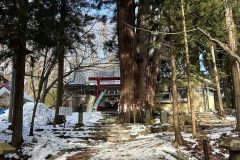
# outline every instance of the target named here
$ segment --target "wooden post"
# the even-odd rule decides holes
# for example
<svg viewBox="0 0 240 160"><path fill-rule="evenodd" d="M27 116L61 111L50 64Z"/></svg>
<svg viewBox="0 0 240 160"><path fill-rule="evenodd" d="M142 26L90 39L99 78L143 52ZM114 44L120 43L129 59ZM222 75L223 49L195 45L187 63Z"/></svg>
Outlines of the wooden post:
<svg viewBox="0 0 240 160"><path fill-rule="evenodd" d="M97 92L96 96L97 98L100 94L100 79L97 79Z"/></svg>
<svg viewBox="0 0 240 160"><path fill-rule="evenodd" d="M205 139L204 138L203 143L204 156L204 160L209 160L208 149L207 140Z"/></svg>

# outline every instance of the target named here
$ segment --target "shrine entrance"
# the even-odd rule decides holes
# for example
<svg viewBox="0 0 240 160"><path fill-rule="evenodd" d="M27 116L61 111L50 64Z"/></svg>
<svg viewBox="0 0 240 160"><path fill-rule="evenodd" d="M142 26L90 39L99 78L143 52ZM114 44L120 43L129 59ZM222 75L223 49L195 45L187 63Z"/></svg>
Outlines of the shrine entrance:
<svg viewBox="0 0 240 160"><path fill-rule="evenodd" d="M106 111L117 110L120 96L120 77L89 77L89 81L96 81L96 100L93 108L98 111Z"/></svg>

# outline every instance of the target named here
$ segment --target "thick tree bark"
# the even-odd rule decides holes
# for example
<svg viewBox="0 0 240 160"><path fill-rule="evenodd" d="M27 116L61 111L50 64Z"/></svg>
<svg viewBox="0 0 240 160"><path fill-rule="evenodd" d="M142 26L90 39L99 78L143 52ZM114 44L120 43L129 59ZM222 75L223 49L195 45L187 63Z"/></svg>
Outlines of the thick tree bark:
<svg viewBox="0 0 240 160"><path fill-rule="evenodd" d="M232 78L234 91L234 104L236 111L237 124L236 125L236 130L240 131L240 65L239 67L240 61L237 60L239 59L233 59L231 63ZM228 31L229 37L229 48L231 52L235 55L237 50L236 39L236 31L235 24L233 18L232 8L229 3L228 0L226 0L225 3L225 9L226 23L226 27Z"/></svg>
<svg viewBox="0 0 240 160"><path fill-rule="evenodd" d="M117 0L117 8L118 30L118 36L119 54L120 62L121 88L119 112L119 118L120 122L132 122L133 120L131 108L134 108L134 83L135 57L134 59L135 51L135 34L134 29L129 26L134 26L135 16L135 8L134 1L132 0Z"/></svg>
<svg viewBox="0 0 240 160"><path fill-rule="evenodd" d="M149 45L150 38L150 34L142 30L137 30L136 35L136 43L137 53L136 60L138 68L137 73L136 84L136 88L138 91L136 97L136 103L141 106L138 106L142 108L144 104L146 87L146 74L148 62L149 49L148 45ZM148 16L150 7L149 5L149 1L147 0L140 0L139 2L138 11L137 24L139 28L149 28L149 23L147 18L149 18Z"/></svg>
<svg viewBox="0 0 240 160"><path fill-rule="evenodd" d="M63 82L64 64L64 56L65 52L64 41L64 27L66 12L66 4L65 0L61 0L61 9L60 13L61 19L60 30L59 41L57 45L58 63L58 78L57 91L57 95L55 107L55 115L54 122L55 124L59 124L63 123L63 121L62 116L59 116L59 107L63 106L62 105L63 87Z"/></svg>
<svg viewBox="0 0 240 160"><path fill-rule="evenodd" d="M146 100L147 95L146 92L147 92L146 88L149 83L147 83L147 70L149 59L149 50L150 36L151 36L149 33L142 30L137 30L136 35L136 46L137 52L135 60L137 64L137 70L134 71L136 72L135 79L136 80L135 87L136 85L135 92L135 103L140 110L143 110L143 106L145 110L145 117L141 117L142 120L147 123L151 122L152 118L152 110L153 106L152 102L151 105L147 99ZM137 24L138 28L142 28L146 29L149 28L149 21L150 15L149 17L150 9L150 2L147 0L140 0L139 2L138 11Z"/></svg>
<svg viewBox="0 0 240 160"><path fill-rule="evenodd" d="M195 118L196 120L195 111L195 106L193 102L192 86L191 77L190 63L189 56L189 52L188 41L186 29L185 13L184 6L184 0L181 0L181 9L183 21L183 27L184 37L185 51L186 67L187 77L187 81L188 87L187 85L188 101L188 108L191 108L191 112L192 128L192 137L195 138L196 138L196 123Z"/></svg>
<svg viewBox="0 0 240 160"><path fill-rule="evenodd" d="M148 103L154 109L153 107L154 105L154 101L156 88L156 84L159 70L160 59L161 55L161 48L159 45L159 47L155 49L152 57L153 60L152 61L150 64L150 74L147 78L147 83L146 90L145 95L146 93L146 98L145 98Z"/></svg>
<svg viewBox="0 0 240 160"><path fill-rule="evenodd" d="M18 46L19 48L14 52L16 52L14 56L16 57L16 62L14 66L16 73L14 86L13 86L15 90L14 97L13 120L12 118L12 122L13 130L12 137L12 141L11 143L13 147L19 148L23 141L22 133L23 125L23 104L24 88L24 84L25 66L25 52L26 48L23 48L25 47L20 45Z"/></svg>
<svg viewBox="0 0 240 160"><path fill-rule="evenodd" d="M215 57L215 53L213 44L211 44L211 51L213 66L213 74L215 82L215 86L217 93L217 98L218 108L219 106L218 110L220 115L223 116L223 110L224 112L223 107L222 100L221 91L219 78L217 68Z"/></svg>
<svg viewBox="0 0 240 160"><path fill-rule="evenodd" d="M235 62L232 62L231 66L232 74L231 72L233 81L234 101L234 105L236 110L236 116L237 120L236 129L238 131L240 131L240 79L239 75L240 71L240 67L238 62L234 61Z"/></svg>
<svg viewBox="0 0 240 160"><path fill-rule="evenodd" d="M17 148L19 148L23 141L22 131L23 127L23 108L24 88L25 64L26 48L26 35L25 31L27 27L27 7L28 1L17 1L18 9L17 15L16 30L16 39L14 44L13 47L14 54L13 55L16 61L17 62L12 64L15 66L13 66L16 72L15 77L15 82L13 88L14 86L14 103L12 124L13 128L12 138L11 145Z"/></svg>
<svg viewBox="0 0 240 160"><path fill-rule="evenodd" d="M55 107L56 111L55 109L55 115L54 122L55 124L59 124L63 123L63 120L61 116L59 116L59 107L63 106L62 105L63 88L63 79L64 63L64 46L63 49L62 47L60 51L59 49L58 60L58 77L57 90L57 94Z"/></svg>
<svg viewBox="0 0 240 160"><path fill-rule="evenodd" d="M172 35L169 35L169 50L171 66L172 78L172 95L173 103L172 101L173 115L173 119L175 138L175 145L177 148L183 144L183 138L180 131L179 118L178 103L177 86L177 76L176 59L176 54L174 50L173 42L173 38ZM173 0L170 0L169 5L169 32L172 33L173 31L173 7L174 5Z"/></svg>

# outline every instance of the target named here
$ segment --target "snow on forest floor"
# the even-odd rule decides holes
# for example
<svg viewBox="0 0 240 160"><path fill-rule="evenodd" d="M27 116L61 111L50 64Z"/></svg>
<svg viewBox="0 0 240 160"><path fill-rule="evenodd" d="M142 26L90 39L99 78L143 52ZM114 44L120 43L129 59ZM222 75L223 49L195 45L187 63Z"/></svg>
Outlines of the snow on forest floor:
<svg viewBox="0 0 240 160"><path fill-rule="evenodd" d="M54 111L48 108L43 104L39 104L35 121L35 132L34 136L28 136L31 117L33 107L33 103L26 103L24 106L24 121L23 129L24 143L21 150L16 154L8 155L8 159L21 159L42 160L50 158L59 160L90 159L126 159L130 160L135 159L139 160L144 159L177 159L175 155L181 155L188 158L185 159L204 159L203 148L202 143L203 139L207 139L209 154L211 160L227 159L229 157L227 150L219 148L219 143L222 138L232 136L240 136L238 132L234 132L233 127L226 127L216 128L212 127L199 132L199 139L191 139L191 134L182 132L186 144L178 149L175 149L172 144L174 137L174 132L165 132L140 135L140 134L131 140L109 141L93 139L89 138L85 140L83 137L91 136L89 133L97 131L90 131L90 126L94 126L102 116L100 112L92 112L84 113L84 126L80 130L76 130L75 125L77 122L77 113L73 113L73 115L67 117L66 127L60 126L54 126L50 123L53 121ZM0 142L4 142L9 143L11 140L11 135L12 131L8 130L8 110L6 113L0 116ZM139 133L148 127L142 125L132 125L131 134ZM234 117L228 117L229 120L234 121ZM58 136L62 134L65 136Z"/></svg>

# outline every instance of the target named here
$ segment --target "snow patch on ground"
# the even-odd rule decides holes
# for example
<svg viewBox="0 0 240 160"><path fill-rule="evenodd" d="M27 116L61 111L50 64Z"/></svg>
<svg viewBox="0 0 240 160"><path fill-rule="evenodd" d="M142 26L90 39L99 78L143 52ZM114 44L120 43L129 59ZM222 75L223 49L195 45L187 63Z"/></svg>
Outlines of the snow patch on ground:
<svg viewBox="0 0 240 160"><path fill-rule="evenodd" d="M133 128L130 131L131 135L134 135L135 139L123 141L114 142L96 141L98 140L85 141L78 138L86 135L85 131L89 129L88 127L93 126L98 120L103 118L101 112L83 112L83 122L86 127L83 127L81 131L77 132L72 135L70 131L74 129L75 125L78 121L78 113L74 113L70 116L66 116L66 128L62 125L55 126L47 124L53 122L54 114L54 110L50 109L45 105L40 103L38 106L35 121L35 129L39 129L42 131L35 131L33 136L28 136L30 123L31 121L34 103L29 102L24 105L23 110L24 113L23 118L23 134L24 142L22 150L24 154L29 155L29 160L43 160L54 155L57 160L64 160L68 157L77 154L84 154L84 152L76 151L76 149L86 148L94 151L90 153L91 159L114 159L118 160L129 159L136 159L140 160L151 159L153 160L158 159L176 160L171 154L176 154L177 150L171 145L174 140L174 132L166 132L143 135L138 136L138 133L145 131L147 126L138 124L130 126ZM226 153L221 153L218 144L218 140L224 132L227 136L238 136L233 131L233 127L223 127L221 128L213 128L204 131L209 141L209 144L214 154L220 154L227 159L229 155ZM5 142L10 142L12 131L8 130L8 110L2 115L0 115L0 141ZM190 143L191 143L190 150L185 147L182 147L178 150L190 156L190 159L194 160L195 158L190 155L192 150L202 144L193 139L191 133L186 133L182 132L184 139ZM75 138L68 139L56 136L56 132L66 136L72 136ZM18 158L15 153L8 156ZM66 129L70 129L69 133L65 134ZM228 118L228 120L234 120L233 116Z"/></svg>
<svg viewBox="0 0 240 160"><path fill-rule="evenodd" d="M51 122L54 116L54 111L48 108L45 104L41 103L39 103L37 107L36 115L35 120L35 126L45 126ZM24 127L26 127L30 126L30 125L32 118L33 111L34 107L34 103L32 102L28 102L24 104L23 108L23 112L24 116L23 117Z"/></svg>
<svg viewBox="0 0 240 160"><path fill-rule="evenodd" d="M44 159L48 156L57 154L60 151L65 149L80 148L87 146L83 143L80 143L78 138L69 140L54 136L54 129L57 129L61 131L65 131L64 130L63 126L59 126L55 127L48 124L53 121L55 111L48 108L45 104L39 103L37 108L34 126L35 129L40 129L43 131L39 132L35 131L33 136L28 136L29 132L29 129L32 117L33 112L34 104L33 102L29 102L24 104L23 109L23 134L24 142L23 146L24 146L22 150L24 154L29 155L29 160L40 160ZM6 110L4 114L0 115L0 141L9 143L11 139L11 134L13 132L7 129L9 125L8 120L8 110ZM83 115L84 124L91 123L96 123L102 117L101 113L97 112L88 112ZM67 116L66 118L67 124L65 125L73 126L77 123L78 117L78 113L73 113L72 116ZM16 159L16 154L9 154L9 158L15 157ZM80 137L82 134L80 132Z"/></svg>
<svg viewBox="0 0 240 160"><path fill-rule="evenodd" d="M236 117L230 116L226 116L226 120L236 122Z"/></svg>

